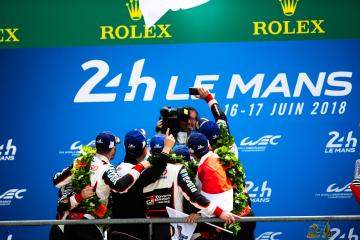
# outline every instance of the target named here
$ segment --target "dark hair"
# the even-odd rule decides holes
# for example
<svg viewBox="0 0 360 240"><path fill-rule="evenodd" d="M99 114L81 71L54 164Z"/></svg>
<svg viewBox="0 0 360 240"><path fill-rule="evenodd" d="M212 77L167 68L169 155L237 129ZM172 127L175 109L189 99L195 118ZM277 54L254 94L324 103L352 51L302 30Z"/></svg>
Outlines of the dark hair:
<svg viewBox="0 0 360 240"><path fill-rule="evenodd" d="M191 107L184 107L190 111L192 111L196 112L196 121L197 121L199 116L198 112L195 108Z"/></svg>
<svg viewBox="0 0 360 240"><path fill-rule="evenodd" d="M147 147L145 145L145 147L140 150L139 150L135 152L130 152L126 150L125 153L129 158L136 158L140 157L143 153L145 148Z"/></svg>
<svg viewBox="0 0 360 240"><path fill-rule="evenodd" d="M193 153L196 157L200 159L206 154L209 152L209 149L205 150L207 151L201 152L195 152Z"/></svg>
<svg viewBox="0 0 360 240"><path fill-rule="evenodd" d="M165 134L167 129L169 128L170 129L170 133L176 136L178 132L182 130L181 123L182 122L187 122L189 118L189 110L186 108L173 108L169 106L165 106L160 109L160 120L162 120L162 129L156 128L156 131L160 130L161 133Z"/></svg>
<svg viewBox="0 0 360 240"><path fill-rule="evenodd" d="M96 151L99 155L100 154L105 155L103 154L107 154L113 149L111 148L112 149L98 147L97 146Z"/></svg>

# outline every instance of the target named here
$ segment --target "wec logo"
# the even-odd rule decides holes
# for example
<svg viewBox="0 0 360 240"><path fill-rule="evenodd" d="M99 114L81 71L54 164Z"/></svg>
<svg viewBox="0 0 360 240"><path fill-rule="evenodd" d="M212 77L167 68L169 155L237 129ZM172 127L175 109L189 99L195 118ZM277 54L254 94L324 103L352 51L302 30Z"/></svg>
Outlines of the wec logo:
<svg viewBox="0 0 360 240"><path fill-rule="evenodd" d="M76 141L72 143L69 150L63 150L59 151L59 154L68 154L72 156L77 156L84 145L80 142L82 141ZM95 143L95 140L92 140L85 146L94 147Z"/></svg>
<svg viewBox="0 0 360 240"><path fill-rule="evenodd" d="M23 197L23 196L19 194L21 194L27 191L26 189L10 189L8 190L0 196L0 205L5 206L10 205L13 199L22 199Z"/></svg>
<svg viewBox="0 0 360 240"><path fill-rule="evenodd" d="M340 193L351 192L350 185L350 183L349 183L343 187L342 188L336 187L336 183L332 183L334 184L329 185L326 191L328 193Z"/></svg>
<svg viewBox="0 0 360 240"><path fill-rule="evenodd" d="M240 143L240 146L248 146L265 145L269 145L267 144L273 145L277 145L278 143L276 140L282 137L280 136L282 135L266 135L255 141L250 140L249 141L250 137L247 137L243 139Z"/></svg>
<svg viewBox="0 0 360 240"><path fill-rule="evenodd" d="M340 185L340 186L336 183L332 183L326 188L326 192L318 193L315 194L316 197L324 197L330 199L348 199L352 197L352 193L350 188L350 184L352 183L349 183L344 186Z"/></svg>
<svg viewBox="0 0 360 240"><path fill-rule="evenodd" d="M241 140L239 149L243 152L260 152L265 151L268 145L275 146L279 144L279 139L283 136L279 135L267 135L263 136L258 139L253 140L249 137L245 137L245 138Z"/></svg>
<svg viewBox="0 0 360 240"><path fill-rule="evenodd" d="M276 238L277 236L282 235L282 232L266 232L260 235L260 236L255 239L258 240L279 240L279 238Z"/></svg>
<svg viewBox="0 0 360 240"><path fill-rule="evenodd" d="M83 145L80 141L77 141L73 143L70 147L71 150L76 151L80 151L82 149ZM92 141L85 145L87 146L91 146L95 144L95 140Z"/></svg>

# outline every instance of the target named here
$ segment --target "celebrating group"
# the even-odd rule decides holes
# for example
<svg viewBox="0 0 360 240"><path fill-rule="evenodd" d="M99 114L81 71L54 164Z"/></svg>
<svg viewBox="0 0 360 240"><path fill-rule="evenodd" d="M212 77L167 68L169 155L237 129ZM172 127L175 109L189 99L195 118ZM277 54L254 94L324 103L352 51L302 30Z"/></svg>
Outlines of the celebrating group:
<svg viewBox="0 0 360 240"><path fill-rule="evenodd" d="M198 113L194 108L188 107L174 109L164 108L161 113L162 117L158 122L156 128L157 133L147 142L145 130L140 128L129 131L124 138L125 156L123 162L116 167L109 162L114 158L120 139L110 132L101 132L96 136L94 148L85 147L71 165L55 175L53 181L55 186L59 188L57 219L103 219L111 218L118 219L141 218L169 218L167 207L190 215L186 218L188 223L195 223L199 217L219 217L226 223L213 226L198 224L192 236L185 236L181 228L177 229L166 223L152 224L151 228L146 224L123 224L101 225L69 224L62 226L52 226L49 239L82 240L102 240L106 235L108 240L125 239L150 239L157 240L180 239L246 239L254 239L255 222L236 222L236 218L247 216L254 216L244 182L244 174L241 163L238 159L236 147L231 136L226 116L213 96L206 88L198 87L196 96L205 100L208 104L214 117L214 121L198 117Z"/></svg>

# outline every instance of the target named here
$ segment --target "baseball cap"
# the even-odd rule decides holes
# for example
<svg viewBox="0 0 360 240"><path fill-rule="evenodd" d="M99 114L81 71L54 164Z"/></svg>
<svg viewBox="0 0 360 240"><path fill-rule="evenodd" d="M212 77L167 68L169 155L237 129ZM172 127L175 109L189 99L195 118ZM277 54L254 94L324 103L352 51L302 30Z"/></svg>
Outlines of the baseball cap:
<svg viewBox="0 0 360 240"><path fill-rule="evenodd" d="M150 151L152 154L161 153L162 150L164 146L164 142L165 136L164 134L158 134L154 136L150 139Z"/></svg>
<svg viewBox="0 0 360 240"><path fill-rule="evenodd" d="M206 118L199 118L197 122L197 126L196 126L198 130L200 128L202 124L210 120Z"/></svg>
<svg viewBox="0 0 360 240"><path fill-rule="evenodd" d="M104 149L104 150L108 149L112 149L115 145L116 144L120 143L120 139L112 133L108 131L106 131L99 133L96 137L95 141L95 145L97 149Z"/></svg>
<svg viewBox="0 0 360 240"><path fill-rule="evenodd" d="M209 144L208 140L205 135L199 132L193 132L189 137L187 144L187 145L189 148L189 152L195 154L195 156L200 157L207 153L209 149L208 144Z"/></svg>
<svg viewBox="0 0 360 240"><path fill-rule="evenodd" d="M199 132L203 133L207 138L208 139L211 146L213 146L216 142L220 135L220 129L218 125L213 121L208 121L204 122L200 125Z"/></svg>
<svg viewBox="0 0 360 240"><path fill-rule="evenodd" d="M173 152L178 156L182 157L184 161L190 161L190 155L189 148L187 146L183 145L178 145L174 147Z"/></svg>
<svg viewBox="0 0 360 240"><path fill-rule="evenodd" d="M141 128L136 128L133 130L138 131L146 138L146 133L145 129Z"/></svg>
<svg viewBox="0 0 360 240"><path fill-rule="evenodd" d="M124 142L124 146L127 154L131 155L132 156L137 157L141 155L143 151L146 146L146 138L142 132L137 129L135 129L130 131L125 135Z"/></svg>

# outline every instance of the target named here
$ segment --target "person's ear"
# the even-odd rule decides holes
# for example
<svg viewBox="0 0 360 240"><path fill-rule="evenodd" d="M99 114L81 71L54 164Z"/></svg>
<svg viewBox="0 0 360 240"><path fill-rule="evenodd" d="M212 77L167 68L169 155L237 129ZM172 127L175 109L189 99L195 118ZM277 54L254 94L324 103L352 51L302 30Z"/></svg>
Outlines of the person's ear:
<svg viewBox="0 0 360 240"><path fill-rule="evenodd" d="M141 156L143 157L141 158L145 158L147 156L148 152L148 151L147 147L145 147Z"/></svg>

